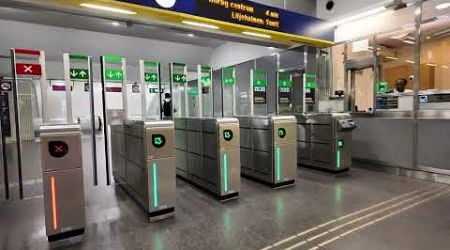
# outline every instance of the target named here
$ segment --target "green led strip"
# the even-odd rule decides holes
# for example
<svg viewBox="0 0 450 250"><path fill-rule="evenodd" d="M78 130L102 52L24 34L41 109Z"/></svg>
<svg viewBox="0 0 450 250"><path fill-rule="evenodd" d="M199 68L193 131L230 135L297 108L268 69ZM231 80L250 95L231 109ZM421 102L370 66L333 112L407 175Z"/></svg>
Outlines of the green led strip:
<svg viewBox="0 0 450 250"><path fill-rule="evenodd" d="M157 206L158 208L158 192L157 173L157 166L156 162L154 162L152 167L153 177L153 201L155 209Z"/></svg>
<svg viewBox="0 0 450 250"><path fill-rule="evenodd" d="M226 192L228 192L228 162L227 155L225 152L223 155L223 174L224 190Z"/></svg>
<svg viewBox="0 0 450 250"><path fill-rule="evenodd" d="M341 167L341 150L337 150L337 159L336 157L337 163L337 169L340 169Z"/></svg>
<svg viewBox="0 0 450 250"><path fill-rule="evenodd" d="M276 149L276 181L279 182L281 178L281 150L279 146L277 146Z"/></svg>

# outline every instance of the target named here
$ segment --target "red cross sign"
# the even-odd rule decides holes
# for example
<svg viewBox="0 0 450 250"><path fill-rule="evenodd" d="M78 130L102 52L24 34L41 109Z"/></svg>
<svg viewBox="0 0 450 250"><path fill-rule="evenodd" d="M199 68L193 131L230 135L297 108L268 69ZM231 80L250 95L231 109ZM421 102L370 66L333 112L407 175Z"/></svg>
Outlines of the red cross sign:
<svg viewBox="0 0 450 250"><path fill-rule="evenodd" d="M38 76L42 75L42 71L41 66L40 64L36 64L20 63L16 63L16 71L18 75L33 75Z"/></svg>

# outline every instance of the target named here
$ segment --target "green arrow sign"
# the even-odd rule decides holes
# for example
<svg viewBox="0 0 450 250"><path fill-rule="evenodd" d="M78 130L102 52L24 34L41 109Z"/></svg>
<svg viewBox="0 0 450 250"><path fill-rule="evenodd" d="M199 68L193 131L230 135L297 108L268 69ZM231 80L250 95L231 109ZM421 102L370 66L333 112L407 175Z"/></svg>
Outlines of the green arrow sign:
<svg viewBox="0 0 450 250"><path fill-rule="evenodd" d="M312 74L306 74L306 89L316 89L317 87L316 79L316 75Z"/></svg>
<svg viewBox="0 0 450 250"><path fill-rule="evenodd" d="M151 83L158 83L158 74L156 73L151 73L145 72L144 75L145 81Z"/></svg>
<svg viewBox="0 0 450 250"><path fill-rule="evenodd" d="M224 77L223 82L224 85L234 85L235 83L235 78L233 77Z"/></svg>
<svg viewBox="0 0 450 250"><path fill-rule="evenodd" d="M157 148L161 148L165 146L166 140L164 136L160 134L153 134L152 137L152 145Z"/></svg>
<svg viewBox="0 0 450 250"><path fill-rule="evenodd" d="M187 76L184 74L173 74L172 77L173 83L180 84L185 84L187 81Z"/></svg>
<svg viewBox="0 0 450 250"><path fill-rule="evenodd" d="M204 76L206 77L201 77L201 82L202 86L210 86L212 82L211 77L209 76Z"/></svg>
<svg viewBox="0 0 450 250"><path fill-rule="evenodd" d="M314 82L307 82L306 85L306 89L316 89L317 88L317 84Z"/></svg>
<svg viewBox="0 0 450 250"><path fill-rule="evenodd" d="M70 73L70 79L73 80L88 80L89 78L89 73L87 69L82 69L72 68L74 69L70 69L69 75Z"/></svg>
<svg viewBox="0 0 450 250"><path fill-rule="evenodd" d="M292 88L292 81L288 80L280 80L279 83L279 88Z"/></svg>
<svg viewBox="0 0 450 250"><path fill-rule="evenodd" d="M266 87L267 85L267 80L265 79L255 79L253 82L253 86L256 87Z"/></svg>
<svg viewBox="0 0 450 250"><path fill-rule="evenodd" d="M106 81L110 81L123 82L124 79L123 74L123 70L119 69L106 69L105 72L105 79Z"/></svg>

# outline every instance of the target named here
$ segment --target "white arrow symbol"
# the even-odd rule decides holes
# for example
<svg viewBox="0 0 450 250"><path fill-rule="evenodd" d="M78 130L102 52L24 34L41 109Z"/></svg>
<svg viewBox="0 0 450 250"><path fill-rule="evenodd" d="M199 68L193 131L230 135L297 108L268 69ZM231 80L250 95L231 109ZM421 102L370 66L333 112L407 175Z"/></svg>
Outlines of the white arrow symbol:
<svg viewBox="0 0 450 250"><path fill-rule="evenodd" d="M72 77L75 77L79 74L74 70L72 70L70 74Z"/></svg>
<svg viewBox="0 0 450 250"><path fill-rule="evenodd" d="M107 76L108 74L109 78L111 78L115 75L114 74L112 71L108 71Z"/></svg>
<svg viewBox="0 0 450 250"><path fill-rule="evenodd" d="M27 73L25 72L33 73L32 68L33 66L32 65L26 66L28 65L24 65L24 72Z"/></svg>
<svg viewBox="0 0 450 250"><path fill-rule="evenodd" d="M178 75L175 77L176 81L180 81L180 77Z"/></svg>
<svg viewBox="0 0 450 250"><path fill-rule="evenodd" d="M116 72L116 77L118 78L122 77L122 73L120 72Z"/></svg>
<svg viewBox="0 0 450 250"><path fill-rule="evenodd" d="M184 81L186 81L186 76L184 74L182 77L183 82Z"/></svg>
<svg viewBox="0 0 450 250"><path fill-rule="evenodd" d="M81 77L84 77L88 74L84 71L82 71L79 73Z"/></svg>

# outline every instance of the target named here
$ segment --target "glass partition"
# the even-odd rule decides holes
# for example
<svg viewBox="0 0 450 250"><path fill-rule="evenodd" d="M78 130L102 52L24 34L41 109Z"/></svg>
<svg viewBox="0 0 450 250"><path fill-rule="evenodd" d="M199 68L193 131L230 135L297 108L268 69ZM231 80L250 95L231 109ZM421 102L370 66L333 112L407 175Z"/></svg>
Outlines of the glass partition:
<svg viewBox="0 0 450 250"><path fill-rule="evenodd" d="M450 19L448 16L430 20L425 20L421 27L420 62L420 89L419 93L420 109L425 110L450 110ZM429 1L432 3L426 3L438 6L441 1ZM447 10L450 11L450 4ZM428 15L424 15L425 19Z"/></svg>
<svg viewBox="0 0 450 250"><path fill-rule="evenodd" d="M378 111L412 111L414 98L413 90L414 80L414 65L415 55L414 51L415 37L415 29L410 26L393 32L382 34L376 36L377 52L377 60L379 67L379 73L376 82L376 107Z"/></svg>

